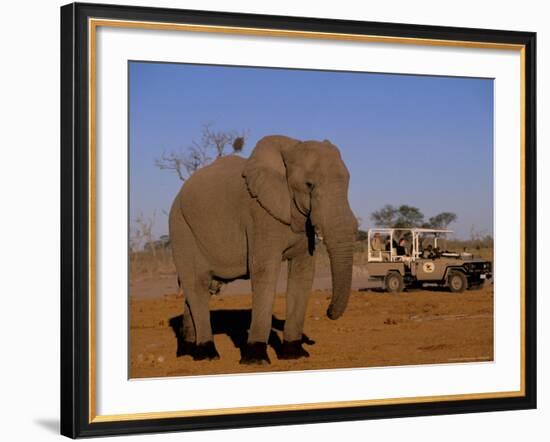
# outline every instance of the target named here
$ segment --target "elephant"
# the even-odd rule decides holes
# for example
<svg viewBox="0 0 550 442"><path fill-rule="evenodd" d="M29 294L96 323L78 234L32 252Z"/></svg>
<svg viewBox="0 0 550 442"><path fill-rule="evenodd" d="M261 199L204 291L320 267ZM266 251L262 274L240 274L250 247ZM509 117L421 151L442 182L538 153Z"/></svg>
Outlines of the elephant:
<svg viewBox="0 0 550 442"><path fill-rule="evenodd" d="M316 235L323 240L328 250L333 284L331 301L326 313L330 319L338 319L346 309L351 289L354 244L358 225L348 201L349 173L336 146L327 141L301 141L281 135L270 135L259 140L248 160L235 154L222 157L195 172L182 186L173 203L169 215L169 233L178 280L185 295L181 353L191 355L196 360L220 358L213 341L208 298L218 291L221 284L238 279L250 279L252 288L252 311L247 343L241 352L241 364L268 364L267 343L271 328L273 304L282 261L288 260L288 277L286 299L286 312L280 358L293 359L310 356L302 346L302 335L308 299L314 280Z"/></svg>

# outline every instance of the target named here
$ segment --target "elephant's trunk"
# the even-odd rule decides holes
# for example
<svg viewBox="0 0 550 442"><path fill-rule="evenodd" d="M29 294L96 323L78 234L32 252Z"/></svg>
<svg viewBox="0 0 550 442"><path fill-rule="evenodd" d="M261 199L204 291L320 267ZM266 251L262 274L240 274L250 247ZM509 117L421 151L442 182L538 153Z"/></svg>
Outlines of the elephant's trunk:
<svg viewBox="0 0 550 442"><path fill-rule="evenodd" d="M333 320L338 319L344 312L347 306L351 289L353 261L353 252L354 244L350 241L345 241L328 247L328 251L331 265L332 283L332 297L331 302L327 310L327 316Z"/></svg>
<svg viewBox="0 0 550 442"><path fill-rule="evenodd" d="M357 221L346 201L344 204L336 205L329 205L328 216L322 216L323 222L318 226L328 251L331 266L332 284L332 299L327 311L327 316L334 320L339 318L344 312L347 306L350 294L352 278L354 245L356 237L357 227Z"/></svg>

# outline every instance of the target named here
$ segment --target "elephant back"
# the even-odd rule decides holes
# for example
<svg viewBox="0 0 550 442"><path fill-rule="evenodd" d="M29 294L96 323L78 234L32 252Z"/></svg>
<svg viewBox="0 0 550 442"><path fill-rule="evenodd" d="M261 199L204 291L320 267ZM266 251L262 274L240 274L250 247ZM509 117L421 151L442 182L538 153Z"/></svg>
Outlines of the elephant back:
<svg viewBox="0 0 550 442"><path fill-rule="evenodd" d="M204 253L213 261L238 260L246 256L246 235L243 227L246 223L249 196L242 174L246 160L236 155L229 155L218 159L211 164L195 172L183 185L174 203L174 209L183 216Z"/></svg>

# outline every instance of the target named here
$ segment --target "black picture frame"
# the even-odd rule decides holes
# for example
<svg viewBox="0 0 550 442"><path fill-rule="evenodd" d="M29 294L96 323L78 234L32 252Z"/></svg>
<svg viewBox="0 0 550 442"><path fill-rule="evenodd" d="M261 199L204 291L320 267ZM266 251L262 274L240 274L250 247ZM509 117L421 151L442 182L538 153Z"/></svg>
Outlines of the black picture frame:
<svg viewBox="0 0 550 442"><path fill-rule="evenodd" d="M74 3L61 7L61 434L72 438L109 435L260 426L433 415L536 408L536 122L536 33L524 32L338 20L157 8ZM520 45L524 47L524 146L524 231L525 235L524 274L524 392L523 396L349 407L324 408L315 410L296 410L190 417L175 417L97 422L90 421L89 330L89 267L90 245L88 240L90 191L88 175L90 160L87 147L90 135L88 92L89 32L88 21L90 17L110 19L167 23L178 23L263 29L274 29L323 33L333 33Z"/></svg>

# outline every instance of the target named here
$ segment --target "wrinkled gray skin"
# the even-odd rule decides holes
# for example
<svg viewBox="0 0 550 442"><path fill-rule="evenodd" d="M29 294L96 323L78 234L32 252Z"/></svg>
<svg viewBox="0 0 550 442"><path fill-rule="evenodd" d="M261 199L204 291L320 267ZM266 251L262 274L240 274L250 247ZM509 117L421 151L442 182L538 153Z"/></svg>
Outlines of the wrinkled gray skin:
<svg viewBox="0 0 550 442"><path fill-rule="evenodd" d="M232 155L221 158L197 172L183 185L172 206L169 218L171 243L178 276L186 298L183 329L184 341L195 359L216 359L218 355L214 346L208 305L210 294L217 291L221 282L250 277L253 291L252 316L247 348L243 355L242 363L269 363L265 347L270 333L273 303L282 260L288 260L289 266L283 349L283 357L294 358L308 356L301 343L305 314L314 274L314 231L324 239L330 257L333 286L332 299L326 315L333 320L339 318L346 308L351 287L353 252L357 223L347 200L349 174L337 148L329 142L301 141L282 136L267 136L259 141L249 159Z"/></svg>

